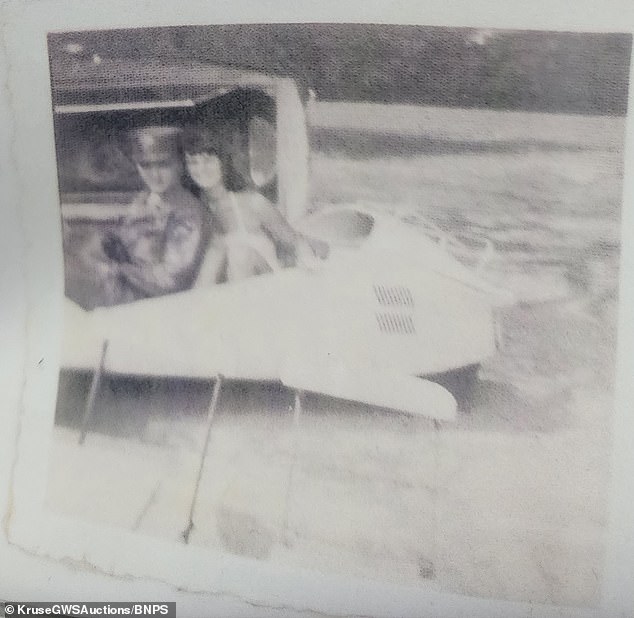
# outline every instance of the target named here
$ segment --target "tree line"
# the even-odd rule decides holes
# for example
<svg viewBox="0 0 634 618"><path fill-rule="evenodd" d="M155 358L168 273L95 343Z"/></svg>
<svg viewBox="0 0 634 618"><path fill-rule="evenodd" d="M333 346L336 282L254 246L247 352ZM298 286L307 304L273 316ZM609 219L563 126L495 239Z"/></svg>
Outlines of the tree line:
<svg viewBox="0 0 634 618"><path fill-rule="evenodd" d="M67 41L80 41L85 49L103 56L138 58L192 59L274 72L296 78L323 100L342 100L575 113L622 115L626 114L631 38L629 34L611 34L492 30L411 26L345 24L257 24L156 28L56 34L49 37L51 55L62 54Z"/></svg>

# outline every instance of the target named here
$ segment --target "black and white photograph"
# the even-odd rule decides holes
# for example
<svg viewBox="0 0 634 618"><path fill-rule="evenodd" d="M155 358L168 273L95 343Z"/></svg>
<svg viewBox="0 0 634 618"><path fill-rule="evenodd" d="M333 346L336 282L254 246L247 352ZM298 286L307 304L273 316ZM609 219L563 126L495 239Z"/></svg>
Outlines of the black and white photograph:
<svg viewBox="0 0 634 618"><path fill-rule="evenodd" d="M258 564L435 592L550 606L590 608L599 606L605 568L613 439L626 122L632 37L626 33L338 23L253 23L49 32L47 42L64 278L63 329L43 505L54 516L213 556L227 555Z"/></svg>

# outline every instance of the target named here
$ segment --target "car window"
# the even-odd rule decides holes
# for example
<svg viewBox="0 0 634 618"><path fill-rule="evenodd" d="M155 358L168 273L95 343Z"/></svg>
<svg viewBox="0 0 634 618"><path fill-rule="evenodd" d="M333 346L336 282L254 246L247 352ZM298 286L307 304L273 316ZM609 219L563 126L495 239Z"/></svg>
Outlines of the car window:
<svg viewBox="0 0 634 618"><path fill-rule="evenodd" d="M57 141L57 152L59 187L62 195L82 193L122 191L135 191L140 189L142 185L135 167L125 153L122 132L116 127L102 127L103 120L90 116L65 117L56 123Z"/></svg>

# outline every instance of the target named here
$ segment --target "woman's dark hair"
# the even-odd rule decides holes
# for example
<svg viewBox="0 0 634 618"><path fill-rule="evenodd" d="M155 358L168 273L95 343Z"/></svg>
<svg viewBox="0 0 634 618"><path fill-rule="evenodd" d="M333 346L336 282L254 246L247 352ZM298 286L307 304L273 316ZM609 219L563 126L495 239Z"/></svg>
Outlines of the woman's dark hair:
<svg viewBox="0 0 634 618"><path fill-rule="evenodd" d="M222 161L224 158L224 153L219 142L219 138L216 133L213 133L208 129L198 126L188 126L183 129L181 140L182 146L184 154L192 154L209 153L216 154Z"/></svg>
<svg viewBox="0 0 634 618"><path fill-rule="evenodd" d="M184 127L181 137L182 150L184 155L207 154L215 154L219 159L221 164L223 183L229 190L233 190L233 183L231 177L231 168L226 151L220 144L220 137L217 132L213 132L206 128L198 125L191 125ZM192 180L189 184L196 185Z"/></svg>

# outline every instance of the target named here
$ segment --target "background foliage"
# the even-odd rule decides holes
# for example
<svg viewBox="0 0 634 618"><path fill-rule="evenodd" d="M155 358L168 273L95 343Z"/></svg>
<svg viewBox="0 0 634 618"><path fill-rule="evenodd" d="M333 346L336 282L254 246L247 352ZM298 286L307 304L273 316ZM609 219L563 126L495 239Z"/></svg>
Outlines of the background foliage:
<svg viewBox="0 0 634 618"><path fill-rule="evenodd" d="M291 75L314 90L319 99L404 103L540 111L623 115L626 110L631 38L629 34L597 34L382 25L336 24L259 24L135 29L50 35L51 56L65 55L68 42L80 43L83 54L137 58L193 59L241 66Z"/></svg>

